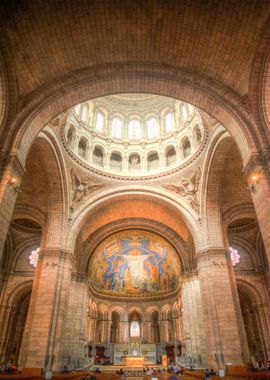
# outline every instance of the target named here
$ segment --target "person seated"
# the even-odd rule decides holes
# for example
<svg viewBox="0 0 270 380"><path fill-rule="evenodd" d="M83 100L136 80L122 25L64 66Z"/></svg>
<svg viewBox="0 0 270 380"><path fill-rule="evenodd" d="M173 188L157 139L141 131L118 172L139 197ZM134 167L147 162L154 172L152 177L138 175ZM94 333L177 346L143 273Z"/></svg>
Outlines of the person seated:
<svg viewBox="0 0 270 380"><path fill-rule="evenodd" d="M170 380L178 380L177 376L173 375L172 375L167 379Z"/></svg>
<svg viewBox="0 0 270 380"><path fill-rule="evenodd" d="M210 371L210 375L216 375L216 373L211 367Z"/></svg>
<svg viewBox="0 0 270 380"><path fill-rule="evenodd" d="M101 372L99 368L97 367L95 370L95 374L100 374Z"/></svg>

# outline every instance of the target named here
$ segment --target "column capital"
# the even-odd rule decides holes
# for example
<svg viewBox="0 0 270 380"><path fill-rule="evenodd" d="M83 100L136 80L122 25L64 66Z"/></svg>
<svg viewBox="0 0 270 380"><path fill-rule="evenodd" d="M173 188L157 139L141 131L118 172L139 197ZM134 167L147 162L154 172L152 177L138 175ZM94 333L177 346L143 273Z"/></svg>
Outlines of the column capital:
<svg viewBox="0 0 270 380"><path fill-rule="evenodd" d="M227 267L228 264L227 259L227 250L224 246L224 248L211 248L207 250L201 251L198 252L196 256L197 263L198 265L198 269L203 268L201 267L212 266L217 268L226 267Z"/></svg>
<svg viewBox="0 0 270 380"><path fill-rule="evenodd" d="M270 149L265 149L259 154L260 153L256 153L252 154L250 158L245 166L243 170L244 175L248 176L252 174L252 173L260 168L260 171L262 168L266 169L270 159Z"/></svg>
<svg viewBox="0 0 270 380"><path fill-rule="evenodd" d="M0 150L0 170L4 170L9 166L11 170L13 170L15 174L19 176L20 177L22 177L26 171L24 165L23 165L15 154L10 154L4 150L2 150L4 149Z"/></svg>

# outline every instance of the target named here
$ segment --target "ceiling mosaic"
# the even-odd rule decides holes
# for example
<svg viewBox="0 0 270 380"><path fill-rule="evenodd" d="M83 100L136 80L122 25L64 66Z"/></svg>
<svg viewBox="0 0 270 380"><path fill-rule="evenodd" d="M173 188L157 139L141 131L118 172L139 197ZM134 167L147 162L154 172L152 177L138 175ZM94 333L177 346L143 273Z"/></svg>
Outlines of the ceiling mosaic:
<svg viewBox="0 0 270 380"><path fill-rule="evenodd" d="M162 295L177 289L179 285L180 273L180 262L177 254L174 248L164 239L158 235L146 231L136 230L129 230L114 234L103 241L96 249L90 262L89 269L91 284L92 288L96 291L103 294L117 296L133 296Z"/></svg>

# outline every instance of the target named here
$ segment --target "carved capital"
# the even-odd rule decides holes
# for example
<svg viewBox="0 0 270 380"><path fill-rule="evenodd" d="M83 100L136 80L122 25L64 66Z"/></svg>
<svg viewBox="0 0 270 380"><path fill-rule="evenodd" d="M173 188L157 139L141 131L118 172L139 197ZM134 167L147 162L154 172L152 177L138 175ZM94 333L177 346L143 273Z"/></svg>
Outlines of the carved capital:
<svg viewBox="0 0 270 380"><path fill-rule="evenodd" d="M253 174L254 171L267 171L267 166L269 162L270 158L270 151L269 149L265 149L261 154L257 153L253 154L250 158L245 167L243 170L244 175L249 176L249 175Z"/></svg>
<svg viewBox="0 0 270 380"><path fill-rule="evenodd" d="M224 248L217 248L215 249L211 248L211 249L203 251L198 252L196 256L199 271L204 268L211 267L212 269L217 268L223 268L227 267L228 264L227 259L227 250Z"/></svg>

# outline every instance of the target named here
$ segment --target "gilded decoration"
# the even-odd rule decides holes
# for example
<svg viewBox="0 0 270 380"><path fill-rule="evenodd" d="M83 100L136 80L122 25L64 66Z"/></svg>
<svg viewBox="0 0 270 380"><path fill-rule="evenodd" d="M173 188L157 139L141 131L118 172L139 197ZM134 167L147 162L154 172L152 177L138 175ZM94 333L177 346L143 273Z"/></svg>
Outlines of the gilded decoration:
<svg viewBox="0 0 270 380"><path fill-rule="evenodd" d="M165 239L153 233L139 230L130 230L123 232L117 233L104 240L97 248L90 263L90 280L95 290L109 295L124 296L131 295L138 296L162 294L176 290L179 284L180 268L180 264L179 259L175 250Z"/></svg>

